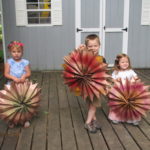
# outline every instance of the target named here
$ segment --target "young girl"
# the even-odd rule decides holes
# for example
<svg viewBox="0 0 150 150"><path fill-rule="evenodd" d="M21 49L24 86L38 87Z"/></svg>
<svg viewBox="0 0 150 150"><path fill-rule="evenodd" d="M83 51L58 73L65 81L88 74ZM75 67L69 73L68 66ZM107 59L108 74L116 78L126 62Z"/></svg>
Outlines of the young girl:
<svg viewBox="0 0 150 150"><path fill-rule="evenodd" d="M87 117L84 128L86 129L91 133L96 133L97 131L97 129L101 129L99 122L97 121L96 114L96 108L101 106L101 100L96 98L96 96L93 101L93 102L88 98L86 99L88 106L88 112ZM90 34L92 35L88 35L85 40L85 45L80 45L79 48L81 50L85 48L86 47L88 51L93 51L95 55L98 55L99 50L100 46L100 40L98 36L94 34ZM103 62L106 63L105 58L103 58Z"/></svg>
<svg viewBox="0 0 150 150"><path fill-rule="evenodd" d="M8 79L8 83L6 84L10 84L11 81L13 81L17 83L19 83L23 82L28 78L30 77L31 73L30 67L29 65L29 61L25 59L22 59L23 53L23 43L22 43L19 41L13 41L8 45L8 49L12 57L13 58L8 59L5 65L4 72L4 76ZM30 126L30 122L28 121L26 121L24 125L25 129L26 128ZM9 124L9 127L13 128L14 126L14 124Z"/></svg>
<svg viewBox="0 0 150 150"><path fill-rule="evenodd" d="M133 81L133 82L138 79L137 75L132 68L131 65L129 57L125 54L119 54L121 55L117 55L115 61L114 66L114 70L112 74L112 78L115 80L123 80L127 78L131 81ZM115 113L111 110L110 110L108 118L111 120L112 120L113 123L117 123L121 122ZM131 122L130 120L126 122L131 123L135 124L133 125L138 125L138 122L141 120L136 120Z"/></svg>

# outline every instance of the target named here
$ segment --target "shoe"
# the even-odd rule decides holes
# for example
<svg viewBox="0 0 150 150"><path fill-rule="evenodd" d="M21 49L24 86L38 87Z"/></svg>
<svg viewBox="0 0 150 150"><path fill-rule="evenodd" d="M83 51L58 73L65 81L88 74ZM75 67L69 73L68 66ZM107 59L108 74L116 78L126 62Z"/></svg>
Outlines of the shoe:
<svg viewBox="0 0 150 150"><path fill-rule="evenodd" d="M14 124L13 123L9 123L8 127L9 125L9 128L14 128Z"/></svg>
<svg viewBox="0 0 150 150"><path fill-rule="evenodd" d="M112 120L112 123L117 124L120 122L116 120Z"/></svg>
<svg viewBox="0 0 150 150"><path fill-rule="evenodd" d="M133 122L134 127L135 126L139 125L139 121L134 121L136 122Z"/></svg>
<svg viewBox="0 0 150 150"><path fill-rule="evenodd" d="M30 122L28 121L27 120L24 124L24 128L28 128L30 126Z"/></svg>
<svg viewBox="0 0 150 150"><path fill-rule="evenodd" d="M95 128L99 130L101 130L101 127L98 121L96 120L92 120L92 123Z"/></svg>
<svg viewBox="0 0 150 150"><path fill-rule="evenodd" d="M91 123L87 124L85 122L84 128L86 129L91 133L96 133L97 131L97 130Z"/></svg>

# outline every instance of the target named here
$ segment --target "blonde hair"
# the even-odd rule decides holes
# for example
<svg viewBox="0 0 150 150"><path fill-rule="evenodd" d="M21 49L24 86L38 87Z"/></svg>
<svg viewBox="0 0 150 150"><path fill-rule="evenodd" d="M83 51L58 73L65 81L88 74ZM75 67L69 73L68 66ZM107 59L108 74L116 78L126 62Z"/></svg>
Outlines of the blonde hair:
<svg viewBox="0 0 150 150"><path fill-rule="evenodd" d="M21 49L23 52L23 48L24 44L19 41L11 41L9 45L8 46L8 50L10 51L14 48Z"/></svg>
<svg viewBox="0 0 150 150"><path fill-rule="evenodd" d="M88 35L85 39L85 45L87 46L89 41L92 40L97 40L97 41L100 46L101 42L100 44L100 40L99 36L98 36L95 34L92 34Z"/></svg>
<svg viewBox="0 0 150 150"><path fill-rule="evenodd" d="M127 69L131 69L132 68L131 65L130 59L128 55L124 54L119 54L118 56L117 54L114 64L114 70L119 71L120 69L119 63L121 58L126 57L128 59L129 65Z"/></svg>

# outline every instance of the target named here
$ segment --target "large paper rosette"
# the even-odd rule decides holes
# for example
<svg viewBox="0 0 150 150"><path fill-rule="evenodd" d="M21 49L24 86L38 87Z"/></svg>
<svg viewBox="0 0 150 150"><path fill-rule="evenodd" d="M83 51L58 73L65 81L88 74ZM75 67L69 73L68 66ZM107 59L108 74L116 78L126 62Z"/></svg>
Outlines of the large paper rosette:
<svg viewBox="0 0 150 150"><path fill-rule="evenodd" d="M143 82L139 81L131 82L131 81L127 79L125 80L115 81L114 85L110 90L108 95L109 99L109 104L111 111L115 113L117 117L121 121L129 121L139 120L140 117L144 115L144 116L146 115L146 111L150 110L150 92L148 91L149 87L150 86L145 86Z"/></svg>
<svg viewBox="0 0 150 150"><path fill-rule="evenodd" d="M63 73L64 81L65 79L65 84L67 84L71 90L72 91L74 92L76 96L82 96L85 100L88 96L92 102L94 97L100 98L101 94L106 94L106 86L109 85L107 78L111 77L107 74L107 69L106 71L107 65L108 64L103 63L103 58L102 56L94 55L95 54L91 51L83 50L82 51L78 50L75 50L67 56L64 57L64 60L65 64L63 64L64 69Z"/></svg>
<svg viewBox="0 0 150 150"><path fill-rule="evenodd" d="M29 120L35 115L37 111L37 107L39 106L40 97L41 89L39 88L37 83L33 83L29 81L25 81L24 83L15 83L13 82L9 85L5 85L5 86L4 90L0 90L0 118L8 122L10 122L16 124L23 124L28 120Z"/></svg>

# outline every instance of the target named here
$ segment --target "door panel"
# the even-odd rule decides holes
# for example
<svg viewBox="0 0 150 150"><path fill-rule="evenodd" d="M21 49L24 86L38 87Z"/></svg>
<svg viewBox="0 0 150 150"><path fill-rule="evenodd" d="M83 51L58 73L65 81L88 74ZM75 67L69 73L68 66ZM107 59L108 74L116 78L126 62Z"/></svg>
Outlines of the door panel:
<svg viewBox="0 0 150 150"><path fill-rule="evenodd" d="M108 28L121 28L119 27L123 28L123 19L124 9L124 5L123 0L106 0L106 12L105 17L106 15L106 21L105 26Z"/></svg>
<svg viewBox="0 0 150 150"><path fill-rule="evenodd" d="M106 33L105 38L106 39L105 42L105 49L106 49L105 53L105 57L107 61L108 64L113 64L114 62L114 58L115 60L116 54L117 54L121 53L122 47L122 33Z"/></svg>
<svg viewBox="0 0 150 150"><path fill-rule="evenodd" d="M123 25L124 17L124 2L119 0L106 0L105 18L105 41L103 41L105 49L105 55L108 64L113 64L114 62L114 60L117 54L119 54L123 52L123 32L127 32L123 30L122 31L124 24Z"/></svg>
<svg viewBox="0 0 150 150"><path fill-rule="evenodd" d="M100 16L99 11L100 13L99 7L100 3L99 5L100 1L98 0L81 0L81 28L98 28L99 26L99 20Z"/></svg>

